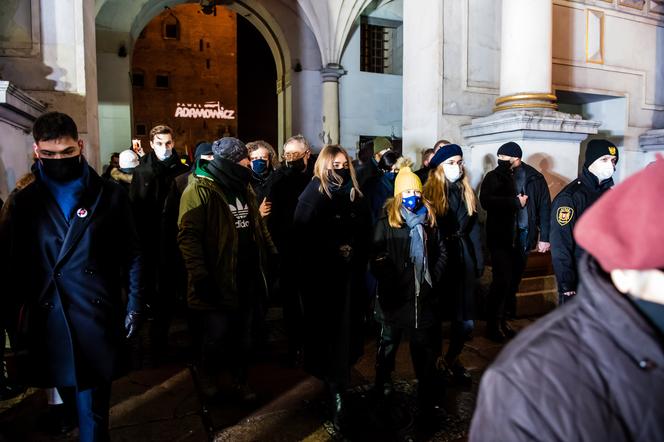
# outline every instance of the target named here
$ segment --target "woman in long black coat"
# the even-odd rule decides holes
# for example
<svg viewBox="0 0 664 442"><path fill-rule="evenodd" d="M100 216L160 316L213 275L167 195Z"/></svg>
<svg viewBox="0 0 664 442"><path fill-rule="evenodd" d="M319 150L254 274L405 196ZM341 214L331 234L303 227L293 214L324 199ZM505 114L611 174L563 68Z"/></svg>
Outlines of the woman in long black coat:
<svg viewBox="0 0 664 442"><path fill-rule="evenodd" d="M440 148L429 163L432 171L424 188L424 195L432 204L436 212L438 227L444 239L448 257L448 263L439 289L443 300L441 312L443 319L451 320L451 334L449 348L443 360L447 369L457 382L467 384L473 380L459 360L464 344L474 329L474 321L478 315L475 299L476 282L483 272L483 258L480 239L480 230L477 214L477 200L463 165L463 156L461 148L454 143Z"/></svg>
<svg viewBox="0 0 664 442"><path fill-rule="evenodd" d="M305 335L304 340L304 362L306 371L324 381L332 396L335 425L340 426L344 410L342 393L350 380L350 370L363 351L362 322L366 298L364 279L368 260L368 251L371 235L371 220L368 204L361 194L349 156L343 148L333 145L324 147L317 160L314 169L314 177L300 196L294 217L294 231L298 233L299 264L292 270L300 272L303 301Z"/></svg>

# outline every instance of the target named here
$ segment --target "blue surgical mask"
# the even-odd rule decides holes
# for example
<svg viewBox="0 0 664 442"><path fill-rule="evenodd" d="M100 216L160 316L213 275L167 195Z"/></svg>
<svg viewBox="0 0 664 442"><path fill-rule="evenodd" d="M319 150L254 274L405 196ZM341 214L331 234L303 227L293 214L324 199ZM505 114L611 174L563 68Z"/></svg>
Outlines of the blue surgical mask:
<svg viewBox="0 0 664 442"><path fill-rule="evenodd" d="M420 208L421 204L422 204L421 197L416 195L415 195L410 196L405 198L402 198L402 203L405 208L410 211L413 212Z"/></svg>
<svg viewBox="0 0 664 442"><path fill-rule="evenodd" d="M267 160L261 159L251 160L252 169L255 173L260 175L261 174L265 173L267 169Z"/></svg>

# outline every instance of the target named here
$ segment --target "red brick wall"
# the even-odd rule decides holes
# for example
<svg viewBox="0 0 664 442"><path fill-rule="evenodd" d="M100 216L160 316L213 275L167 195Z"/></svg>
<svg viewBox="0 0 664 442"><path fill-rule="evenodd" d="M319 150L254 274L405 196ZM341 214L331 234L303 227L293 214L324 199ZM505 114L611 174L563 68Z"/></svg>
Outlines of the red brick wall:
<svg viewBox="0 0 664 442"><path fill-rule="evenodd" d="M207 102L219 102L221 107L237 111L237 39L236 14L222 7L217 7L217 16L201 14L198 4L184 4L166 10L149 23L135 45L132 62L132 72L143 71L145 86L133 88L133 134L142 141L143 147L149 147L148 136L136 136L136 124L144 124L148 132L156 124L167 124L175 130L176 149L183 154L186 146L191 152L199 140L212 141L227 133L233 136L237 134L237 114L234 119L175 118L177 103L203 105ZM178 40L162 38L163 22L174 22L171 12L179 20L180 35ZM163 72L169 74L169 88L156 88L156 75Z"/></svg>

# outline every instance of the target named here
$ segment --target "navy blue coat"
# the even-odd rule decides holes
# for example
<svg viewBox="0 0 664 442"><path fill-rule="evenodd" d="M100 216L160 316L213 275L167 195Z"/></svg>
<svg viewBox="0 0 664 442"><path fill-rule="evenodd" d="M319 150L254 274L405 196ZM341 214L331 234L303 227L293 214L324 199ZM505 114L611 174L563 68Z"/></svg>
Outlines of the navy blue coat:
<svg viewBox="0 0 664 442"><path fill-rule="evenodd" d="M28 385L47 387L75 386L82 389L107 383L121 373L121 362L125 339L124 320L127 310L142 310L141 256L131 210L127 194L118 184L102 180L90 167L85 189L74 214L67 222L54 198L38 174L36 181L11 196L3 208L0 217L0 278L3 282L3 290L0 296L0 307L10 315L18 318L17 343L16 349L19 377ZM122 298L122 288L128 281L128 306Z"/></svg>

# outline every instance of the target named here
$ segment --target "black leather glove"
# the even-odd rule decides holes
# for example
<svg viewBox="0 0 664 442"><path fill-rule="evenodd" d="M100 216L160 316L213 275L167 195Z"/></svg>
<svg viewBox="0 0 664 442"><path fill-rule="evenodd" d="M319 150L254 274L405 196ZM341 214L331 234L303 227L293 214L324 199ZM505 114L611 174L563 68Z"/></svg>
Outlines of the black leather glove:
<svg viewBox="0 0 664 442"><path fill-rule="evenodd" d="M129 311L125 318L124 326L127 333L126 338L130 338L135 335L143 321L143 314L139 312L135 311Z"/></svg>

